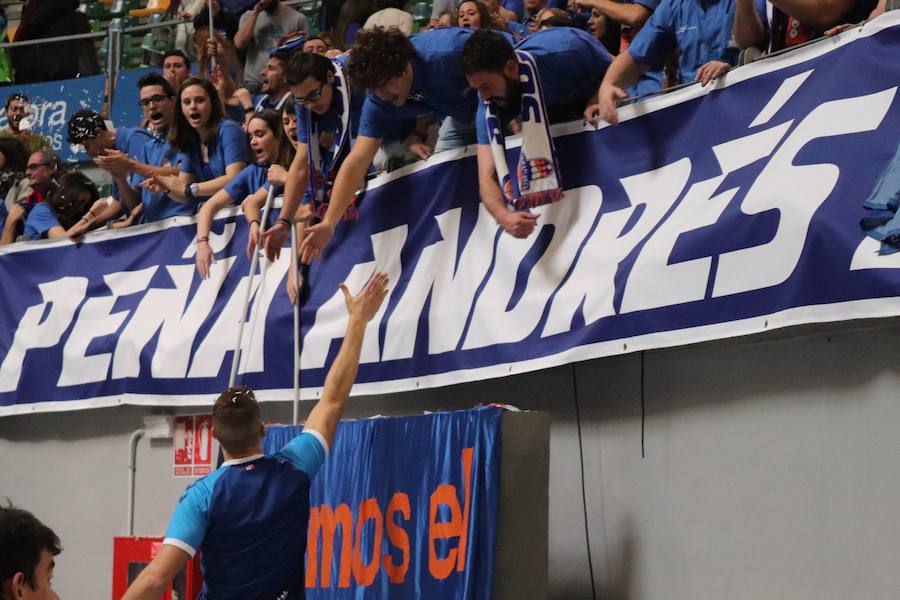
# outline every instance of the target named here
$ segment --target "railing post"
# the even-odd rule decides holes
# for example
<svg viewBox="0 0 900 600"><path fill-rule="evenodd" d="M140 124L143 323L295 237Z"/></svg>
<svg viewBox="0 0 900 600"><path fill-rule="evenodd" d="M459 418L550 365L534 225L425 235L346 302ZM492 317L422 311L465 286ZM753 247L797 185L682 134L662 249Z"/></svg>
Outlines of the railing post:
<svg viewBox="0 0 900 600"><path fill-rule="evenodd" d="M112 24L108 30L107 45L107 83L109 90L108 99L110 108L112 106L115 90L118 72L120 68L122 36L123 32L120 24Z"/></svg>

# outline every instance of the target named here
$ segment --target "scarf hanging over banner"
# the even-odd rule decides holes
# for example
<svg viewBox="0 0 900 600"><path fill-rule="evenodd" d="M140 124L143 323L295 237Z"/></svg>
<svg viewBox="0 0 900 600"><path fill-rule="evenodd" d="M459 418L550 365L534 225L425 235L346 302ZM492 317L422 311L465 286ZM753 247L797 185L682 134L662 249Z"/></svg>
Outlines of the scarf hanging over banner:
<svg viewBox="0 0 900 600"><path fill-rule="evenodd" d="M338 117L338 124L331 147L332 159L326 168L320 145L320 133L317 119L310 118L309 160L310 178L313 194L313 213L321 219L326 214L334 181L342 163L350 151L351 145L350 110L350 95L348 86L340 62L332 61L334 69L334 102ZM343 220L356 220L358 216L355 197L353 201L347 208L343 216Z"/></svg>
<svg viewBox="0 0 900 600"><path fill-rule="evenodd" d="M498 178L507 203L519 210L543 205L558 201L563 197L562 184L559 172L556 151L549 129L549 122L536 63L529 53L522 51L515 51L519 66L519 78L521 89L522 146L516 172L518 195L512 184L506 159L503 126L497 110L489 100L485 102L488 131L493 130L490 145Z"/></svg>

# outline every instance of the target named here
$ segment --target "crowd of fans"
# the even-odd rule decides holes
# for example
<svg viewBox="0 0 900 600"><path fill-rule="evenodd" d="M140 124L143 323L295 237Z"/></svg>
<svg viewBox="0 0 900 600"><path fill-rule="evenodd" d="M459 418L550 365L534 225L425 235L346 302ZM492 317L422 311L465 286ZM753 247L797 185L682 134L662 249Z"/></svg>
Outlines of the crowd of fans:
<svg viewBox="0 0 900 600"><path fill-rule="evenodd" d="M199 212L197 266L206 277L213 257L207 243L214 212L240 202L251 225L251 249L258 241L274 259L295 222L303 263L322 255L339 220L356 218L356 194L372 172L396 167L440 151L477 143L479 190L485 206L509 235L527 237L538 221L528 208L560 199L562 186L548 130L535 111L555 122L581 118L615 123L621 101L655 93L669 86L696 81L706 85L736 67L741 51L773 52L839 31L843 25L875 16L885 8L874 0L834 0L825 5L815 0L569 0L568 5L556 0L437 0L427 30L411 36L413 19L404 2L396 0L346 0L341 6L332 32L310 37L307 17L276 0L259 0L238 16L212 0L214 31L210 32L206 2L180 8L181 17L195 18L192 51L173 49L164 54L160 73L148 73L138 82L143 121L115 127L94 110L80 110L68 122L68 141L88 154L113 179L112 194L101 199L91 182L71 176L43 138L27 127L28 97L15 93L6 100L7 127L0 131L2 245L20 238L68 237L79 242L87 231L103 226L120 227ZM541 157L511 169L505 164L504 135L522 133L524 154ZM261 235L260 210L272 184L285 196L279 217ZM30 0L22 15L36 14L36 0ZM334 5L324 2L323 6L334 20Z"/></svg>

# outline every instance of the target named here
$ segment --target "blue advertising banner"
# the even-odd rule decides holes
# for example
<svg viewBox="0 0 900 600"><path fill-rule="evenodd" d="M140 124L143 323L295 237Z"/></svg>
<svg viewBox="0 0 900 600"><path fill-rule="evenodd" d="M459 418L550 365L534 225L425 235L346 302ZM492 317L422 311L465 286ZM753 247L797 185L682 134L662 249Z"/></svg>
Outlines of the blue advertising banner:
<svg viewBox="0 0 900 600"><path fill-rule="evenodd" d="M492 589L500 487L501 409L483 408L410 417L382 418L342 422L338 428L333 449L311 487L306 570L306 587L309 600L343 599L430 598L488 599ZM264 441L266 454L275 453L302 429L296 426L269 426Z"/></svg>
<svg viewBox="0 0 900 600"><path fill-rule="evenodd" d="M113 117L114 124L118 126L131 127L136 126L142 121L143 113L139 103L140 96L137 84L140 78L147 73L152 72L162 73L160 69L149 67L120 71L116 80L116 88L110 113Z"/></svg>
<svg viewBox="0 0 900 600"><path fill-rule="evenodd" d="M67 136L67 121L76 111L87 108L101 112L104 103L106 79L105 74L74 79L27 85L10 85L4 89L4 98L14 93L24 93L30 100L31 121L33 125L30 130L48 138L52 147L63 161L76 161L85 159L72 152ZM4 128L8 125L5 113L0 113L0 128Z"/></svg>
<svg viewBox="0 0 900 600"><path fill-rule="evenodd" d="M386 393L495 377L626 352L745 335L798 324L900 315L900 254L880 255L879 242L866 236L859 225L867 198L896 193L900 128L900 61L882 60L900 51L900 11L892 11L862 27L789 53L733 70L716 86L694 86L620 109L621 124L596 129L573 122L553 128L566 195L561 202L536 209L538 227L528 239L505 235L480 203L473 149L445 152L371 181L360 207L360 220L340 225L322 260L308 271L308 292L301 313L303 399L317 397L347 322L339 282L358 290L376 268L391 275L391 293L367 331L355 393ZM64 241L17 244L0 250L0 414L126 404L207 404L225 386L239 319L247 321L240 378L264 400L289 399L292 379L292 310L283 288L288 254L253 278L253 302L241 315L247 272L246 223L231 210L217 218L211 240L217 261L208 280L199 280L193 265L195 228L189 218L93 235L80 247Z"/></svg>

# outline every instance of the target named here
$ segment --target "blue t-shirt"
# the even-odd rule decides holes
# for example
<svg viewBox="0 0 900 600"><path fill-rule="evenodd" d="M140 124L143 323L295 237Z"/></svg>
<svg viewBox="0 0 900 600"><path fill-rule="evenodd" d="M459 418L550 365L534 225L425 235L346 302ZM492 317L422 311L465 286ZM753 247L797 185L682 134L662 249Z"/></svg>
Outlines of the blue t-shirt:
<svg viewBox="0 0 900 600"><path fill-rule="evenodd" d="M218 125L216 138L207 145L208 162L203 162L200 148L192 148L179 154L178 159L181 164L181 171L191 174L197 183L211 180L226 174L226 166L237 163L247 163L248 149L247 135L239 125L227 119L223 119Z"/></svg>
<svg viewBox="0 0 900 600"><path fill-rule="evenodd" d="M267 174L269 165L262 165L255 163L246 167L223 188L230 196L234 204L239 204L248 196L254 194L262 188L269 189L269 184L267 178Z"/></svg>
<svg viewBox="0 0 900 600"><path fill-rule="evenodd" d="M459 68L459 58L464 45L474 30L455 27L436 29L410 37L415 53L411 61L413 69L413 80L409 99L400 107L378 99L371 91L367 92L362 111L359 135L373 138L384 139L396 125L398 121L430 115L438 119L448 116L452 116L466 123L471 123L476 110L477 96L469 87Z"/></svg>
<svg viewBox="0 0 900 600"><path fill-rule="evenodd" d="M114 148L126 154L130 157L140 162L144 146L153 138L146 129L138 127L120 127L115 129L114 138ZM117 185L114 179L112 183L111 193L116 199L120 199ZM129 180L133 185L134 179L133 174Z"/></svg>
<svg viewBox="0 0 900 600"><path fill-rule="evenodd" d="M309 486L325 459L328 449L319 432L304 431L273 456L257 456L227 461L217 470L188 487L177 504L163 543L180 548L192 556L200 549L204 583L201 598L213 598L222 600L285 599L302 598L304 589L304 561L309 513Z"/></svg>
<svg viewBox="0 0 900 600"><path fill-rule="evenodd" d="M57 226L61 226L55 214L47 203L36 204L29 213L24 226L24 233L27 238L31 240L37 240L46 238L50 229Z"/></svg>
<svg viewBox="0 0 900 600"><path fill-rule="evenodd" d="M642 96L657 93L663 88L664 73L662 68L650 69L642 75L636 84L627 90L629 96ZM621 34L622 42L620 51L626 50L631 41L637 34L630 26L623 25L621 29ZM638 4L647 8L651 14L660 5L660 0L623 0L623 4Z"/></svg>
<svg viewBox="0 0 900 600"><path fill-rule="evenodd" d="M669 53L676 48L680 49L679 64L679 78L682 83L693 81L699 68L710 61L715 60L731 63L735 57L730 55L729 41L731 37L735 6L734 0L663 0L635 37L628 50L633 59L645 66L653 68L662 66Z"/></svg>
<svg viewBox="0 0 900 600"><path fill-rule="evenodd" d="M529 52L537 64L546 109L573 104L584 104L595 94L612 59L611 55L597 39L583 31L566 27L553 27L538 31L515 46L517 50ZM490 142L485 119L485 105L479 100L476 119L477 138L478 144L486 144Z"/></svg>
<svg viewBox="0 0 900 600"><path fill-rule="evenodd" d="M143 208L140 221L142 223L152 222L175 216L189 216L195 213L198 204L196 200L180 203L173 200L167 195L163 193L153 193L145 188L140 188ZM145 164L159 167L176 165L178 154L167 141L164 133L154 135L143 148L142 156L139 160ZM135 174L134 179L134 185L138 186L145 178Z"/></svg>

